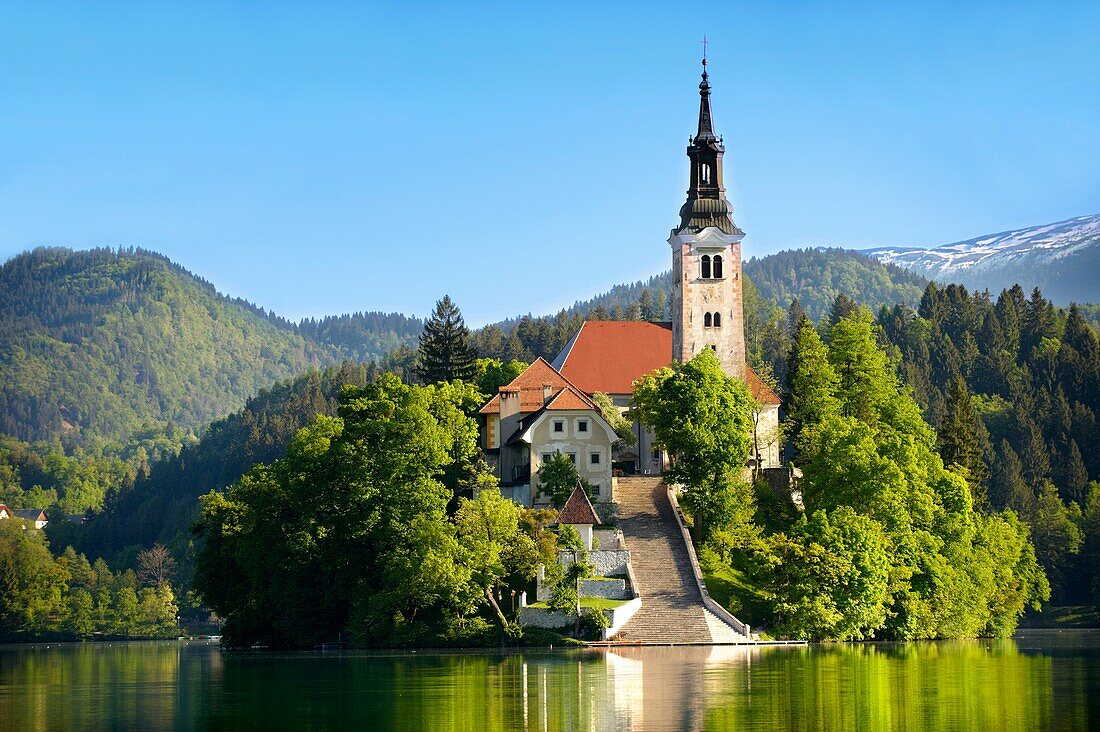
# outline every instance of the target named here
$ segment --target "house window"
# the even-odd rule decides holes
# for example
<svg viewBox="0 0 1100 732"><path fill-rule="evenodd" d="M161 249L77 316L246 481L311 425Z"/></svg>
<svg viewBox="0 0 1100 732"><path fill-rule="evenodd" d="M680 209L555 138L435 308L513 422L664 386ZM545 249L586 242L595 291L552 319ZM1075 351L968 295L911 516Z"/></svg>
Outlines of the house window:
<svg viewBox="0 0 1100 732"><path fill-rule="evenodd" d="M574 465L577 463L577 457L576 453L567 453L567 456Z"/></svg>
<svg viewBox="0 0 1100 732"><path fill-rule="evenodd" d="M659 448L654 447L651 452L651 459L655 462L659 461L660 457L660 452Z"/></svg>
<svg viewBox="0 0 1100 732"><path fill-rule="evenodd" d="M577 426L577 431L580 433L588 433L588 421L584 419L578 421Z"/></svg>
<svg viewBox="0 0 1100 732"><path fill-rule="evenodd" d="M713 327L717 328L721 328L721 317L720 313L715 312L713 316Z"/></svg>
<svg viewBox="0 0 1100 732"><path fill-rule="evenodd" d="M712 327L712 317L711 313L707 312L704 316L704 327Z"/></svg>
<svg viewBox="0 0 1100 732"><path fill-rule="evenodd" d="M711 257L708 255L703 255L701 259L701 277L708 280L711 276Z"/></svg>
<svg viewBox="0 0 1100 732"><path fill-rule="evenodd" d="M544 464L548 463L551 459L553 454L549 453L543 453L541 456L541 462Z"/></svg>
<svg viewBox="0 0 1100 732"><path fill-rule="evenodd" d="M564 420L554 420L553 423L553 429L552 427L554 433L564 433L565 429L565 424Z"/></svg>
<svg viewBox="0 0 1100 732"><path fill-rule="evenodd" d="M601 465L601 454L597 452L592 452L594 453L590 453L590 465Z"/></svg>
<svg viewBox="0 0 1100 732"><path fill-rule="evenodd" d="M712 277L718 279L723 277L723 261L721 255L715 255L712 260Z"/></svg>

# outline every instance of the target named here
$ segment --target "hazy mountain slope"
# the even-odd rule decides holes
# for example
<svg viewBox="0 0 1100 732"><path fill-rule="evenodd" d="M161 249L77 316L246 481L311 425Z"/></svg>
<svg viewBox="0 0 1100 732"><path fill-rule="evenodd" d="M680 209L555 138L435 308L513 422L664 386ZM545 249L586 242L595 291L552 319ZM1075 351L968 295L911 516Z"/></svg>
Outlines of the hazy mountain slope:
<svg viewBox="0 0 1100 732"><path fill-rule="evenodd" d="M927 283L925 278L900 267L878 261L863 253L844 249L807 248L788 250L763 257L750 259L744 263L744 274L755 285L761 296L785 308L797 297L812 318L820 318L827 310L837 295L843 293L875 309L882 305L907 304L915 308ZM647 280L616 285L606 292L587 300L577 302L565 311L566 315L585 315L601 307L611 315L617 306L627 318L631 306L640 300L643 291L649 289L654 296L658 290L665 290L667 300L671 292L671 273L666 271ZM522 319L517 317L497 324L506 330Z"/></svg>
<svg viewBox="0 0 1100 732"><path fill-rule="evenodd" d="M246 303L219 295L212 286L159 255L144 251L39 249L11 259L0 268L0 431L28 441L66 435L76 443L90 438L123 439L146 423L173 423L195 429L237 408L260 389L335 359L333 352L306 339L290 324Z"/></svg>
<svg viewBox="0 0 1100 732"><path fill-rule="evenodd" d="M972 290L988 289L994 293L1018 283L1028 291L1037 286L1056 303L1100 301L1100 214L1079 217L1056 223L977 237L969 240L928 249L884 247L866 251L869 255L885 263L898 265L937 281L963 284Z"/></svg>

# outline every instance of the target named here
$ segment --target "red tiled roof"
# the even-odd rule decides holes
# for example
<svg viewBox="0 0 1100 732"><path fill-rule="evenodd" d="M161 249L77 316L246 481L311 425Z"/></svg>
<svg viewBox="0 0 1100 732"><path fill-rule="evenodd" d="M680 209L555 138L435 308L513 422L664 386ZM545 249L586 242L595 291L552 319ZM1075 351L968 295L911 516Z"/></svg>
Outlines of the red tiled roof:
<svg viewBox="0 0 1100 732"><path fill-rule="evenodd" d="M520 400L520 413L536 412L546 406L551 409L598 409L585 393L551 366L548 362L539 357L508 385L501 387L500 392L518 392ZM478 412L483 414L500 413L500 394L493 396ZM547 386L553 396L548 404L546 394ZM560 400L560 406L552 406Z"/></svg>
<svg viewBox="0 0 1100 732"><path fill-rule="evenodd" d="M478 412L482 414L499 414L500 410L500 398L498 393L492 397Z"/></svg>
<svg viewBox="0 0 1100 732"><path fill-rule="evenodd" d="M781 400L767 384L750 368L746 366L746 384L755 400L763 404L770 405L777 405L782 403Z"/></svg>
<svg viewBox="0 0 1100 732"><path fill-rule="evenodd" d="M655 370L670 365L672 357L672 333L670 324L638 321L586 321L557 358L554 365L562 375L588 393L631 394L633 381ZM746 368L746 383L755 399L764 404L780 404L781 400L750 368Z"/></svg>
<svg viewBox="0 0 1100 732"><path fill-rule="evenodd" d="M581 486L576 486L558 515L557 520L559 524L582 525L593 525L601 523L587 495Z"/></svg>
<svg viewBox="0 0 1100 732"><path fill-rule="evenodd" d="M586 395L578 389L570 385L569 387L561 390L547 403L546 408L549 410L575 410L598 409L594 402Z"/></svg>
<svg viewBox="0 0 1100 732"><path fill-rule="evenodd" d="M586 321L554 362L562 375L588 393L632 394L632 381L655 370L670 365L672 356L672 332L670 323L655 323L640 321Z"/></svg>

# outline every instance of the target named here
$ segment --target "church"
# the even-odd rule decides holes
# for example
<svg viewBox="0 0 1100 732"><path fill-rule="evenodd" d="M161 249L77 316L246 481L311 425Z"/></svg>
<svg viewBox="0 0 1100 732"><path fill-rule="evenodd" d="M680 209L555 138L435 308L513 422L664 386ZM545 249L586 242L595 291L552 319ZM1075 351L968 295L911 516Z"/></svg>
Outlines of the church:
<svg viewBox="0 0 1100 732"><path fill-rule="evenodd" d="M541 501L537 475L542 462L558 451L574 460L581 476L597 487L596 501L613 501L614 477L623 474L660 474L666 460L650 432L634 420L634 445L615 451L617 436L590 396L598 392L606 393L628 418L633 381L657 369L688 361L707 347L714 350L726 374L744 381L758 404L756 431L758 450L751 463L763 468L780 467L779 398L747 365L744 328L741 244L746 234L735 224L723 183L723 139L715 133L707 68L704 58L697 131L686 150L691 167L687 199L679 211L679 221L668 238L672 259L671 322L619 321L586 321L551 363L540 358L481 408L482 446L501 483L502 491L527 506Z"/></svg>

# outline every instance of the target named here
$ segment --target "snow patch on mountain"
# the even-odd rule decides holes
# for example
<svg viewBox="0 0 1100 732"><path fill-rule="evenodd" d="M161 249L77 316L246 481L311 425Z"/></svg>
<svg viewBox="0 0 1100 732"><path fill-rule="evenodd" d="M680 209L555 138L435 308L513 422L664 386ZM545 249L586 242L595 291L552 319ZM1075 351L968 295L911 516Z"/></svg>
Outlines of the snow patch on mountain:
<svg viewBox="0 0 1100 732"><path fill-rule="evenodd" d="M1055 264L1087 249L1100 248L1100 214L1079 217L1056 223L979 237L969 240L928 249L901 247L883 247L865 251L866 254L888 264L893 264L913 270L933 279L948 280L953 277L965 278L969 275L988 274L999 270Z"/></svg>

